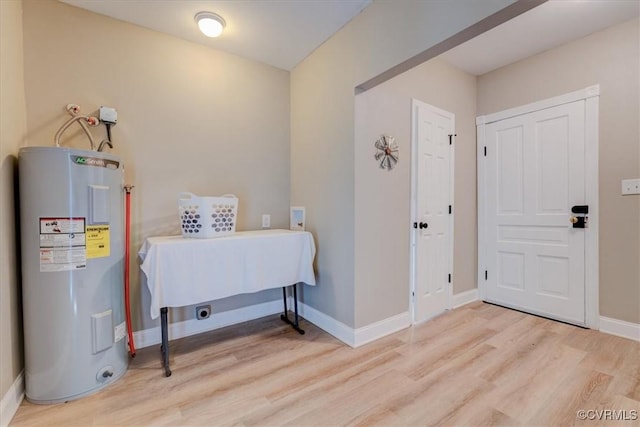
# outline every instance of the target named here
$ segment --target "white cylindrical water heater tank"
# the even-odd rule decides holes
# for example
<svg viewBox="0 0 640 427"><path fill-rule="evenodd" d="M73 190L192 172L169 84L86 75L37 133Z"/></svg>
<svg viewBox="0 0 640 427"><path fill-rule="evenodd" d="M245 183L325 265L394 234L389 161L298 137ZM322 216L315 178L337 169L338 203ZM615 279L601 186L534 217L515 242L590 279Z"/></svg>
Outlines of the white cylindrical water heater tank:
<svg viewBox="0 0 640 427"><path fill-rule="evenodd" d="M79 398L97 391L122 376L128 367L123 289L124 248L123 165L118 157L107 153L55 147L26 147L19 151L20 223L21 229L23 313L25 353L25 386L27 399L34 403L57 403Z"/></svg>

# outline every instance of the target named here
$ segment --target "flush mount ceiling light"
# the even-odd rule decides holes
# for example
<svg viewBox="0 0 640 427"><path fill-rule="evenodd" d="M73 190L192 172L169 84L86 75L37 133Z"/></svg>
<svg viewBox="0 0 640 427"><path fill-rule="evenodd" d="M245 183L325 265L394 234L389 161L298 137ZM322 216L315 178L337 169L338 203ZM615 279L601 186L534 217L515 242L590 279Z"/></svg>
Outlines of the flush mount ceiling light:
<svg viewBox="0 0 640 427"><path fill-rule="evenodd" d="M224 19L220 16L214 13L210 12L203 11L196 14L195 16L195 20L200 30L205 36L210 37L217 37L221 35L225 27L226 23Z"/></svg>

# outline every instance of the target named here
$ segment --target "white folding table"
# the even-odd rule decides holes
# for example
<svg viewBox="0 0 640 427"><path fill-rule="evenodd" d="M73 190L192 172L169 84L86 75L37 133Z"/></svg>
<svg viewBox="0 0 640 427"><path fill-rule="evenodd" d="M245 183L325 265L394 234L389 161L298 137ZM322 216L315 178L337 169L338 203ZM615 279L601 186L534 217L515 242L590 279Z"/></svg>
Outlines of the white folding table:
<svg viewBox="0 0 640 427"><path fill-rule="evenodd" d="M313 266L315 247L313 236L308 232L284 230L239 231L229 236L205 239L185 238L181 236L163 236L147 238L138 253L142 261L141 268L147 279L147 286L151 295L150 316L154 319L161 316L163 364L166 376L172 375L169 366L168 323L167 315L169 307L181 307L224 298L235 295L282 287L284 302L284 314L280 317L300 333L304 334L298 323L297 282L315 286ZM293 286L294 306L294 322L287 316L286 286Z"/></svg>

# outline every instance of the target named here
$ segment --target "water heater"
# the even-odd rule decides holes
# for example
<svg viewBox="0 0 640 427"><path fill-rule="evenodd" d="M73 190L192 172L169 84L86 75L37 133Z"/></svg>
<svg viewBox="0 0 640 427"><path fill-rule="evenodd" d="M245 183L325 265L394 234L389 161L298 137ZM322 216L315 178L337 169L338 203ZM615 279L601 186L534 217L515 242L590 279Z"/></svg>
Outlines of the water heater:
<svg viewBox="0 0 640 427"><path fill-rule="evenodd" d="M34 403L56 403L76 399L99 390L122 376L127 370L126 328L123 295L124 238L123 233L124 210L123 205L123 164L117 156L102 152L54 147L26 147L19 151L20 223L21 229L23 311L25 354L25 389L27 399Z"/></svg>

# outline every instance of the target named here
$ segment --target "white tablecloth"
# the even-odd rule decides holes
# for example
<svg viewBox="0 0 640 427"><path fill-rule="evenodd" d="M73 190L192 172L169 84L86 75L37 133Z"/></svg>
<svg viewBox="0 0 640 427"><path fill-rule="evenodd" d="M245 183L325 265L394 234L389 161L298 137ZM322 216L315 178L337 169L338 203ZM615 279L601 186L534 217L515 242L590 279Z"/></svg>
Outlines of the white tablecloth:
<svg viewBox="0 0 640 427"><path fill-rule="evenodd" d="M151 237L146 239L138 253L143 262L141 268L147 278L147 283L151 296L150 316L153 320L159 316L161 307L181 307L241 294L292 285L300 282L315 286L315 278L312 265L315 254L314 237L308 232L281 230L261 230L237 232L230 236L207 239L184 238L180 236Z"/></svg>

